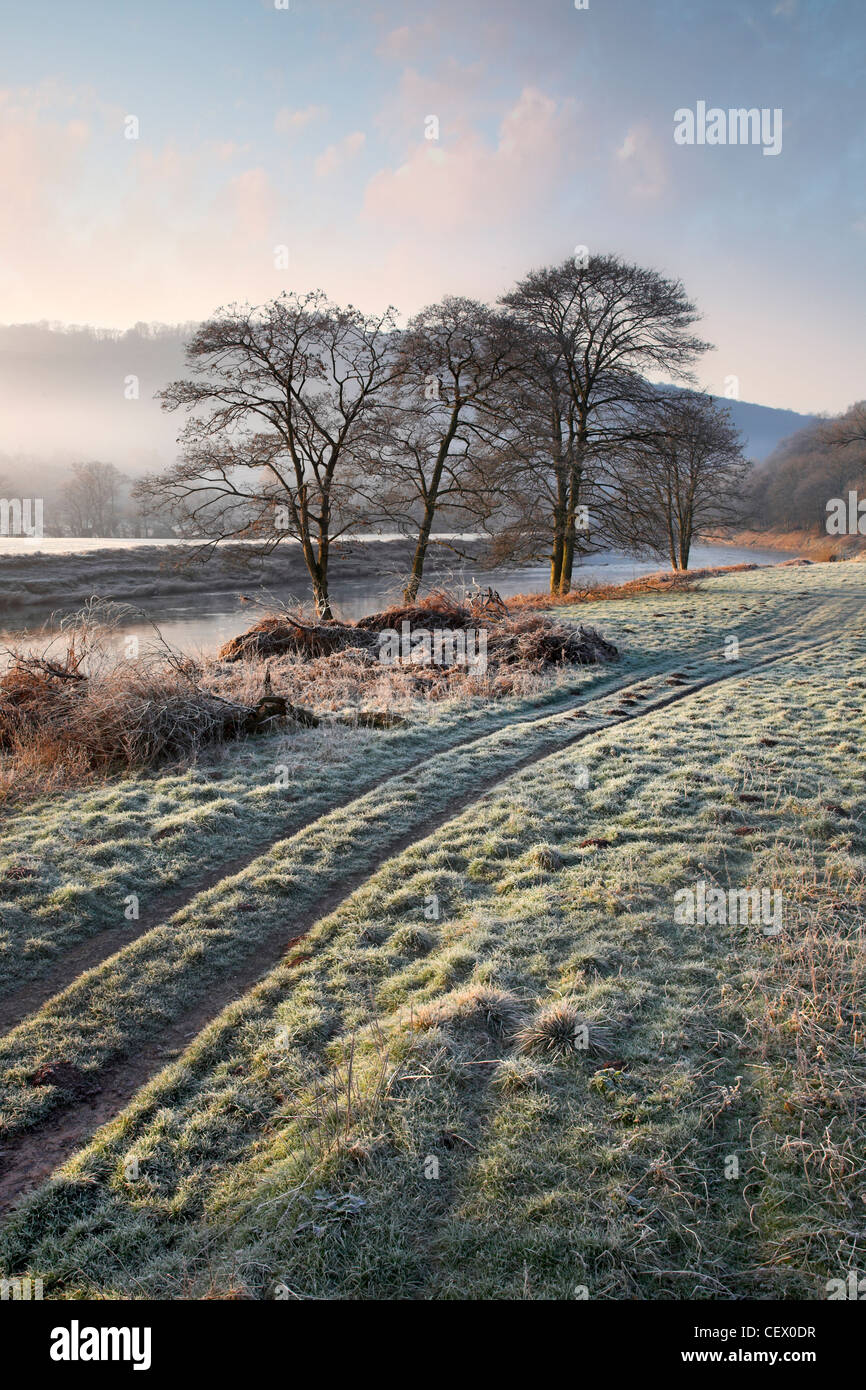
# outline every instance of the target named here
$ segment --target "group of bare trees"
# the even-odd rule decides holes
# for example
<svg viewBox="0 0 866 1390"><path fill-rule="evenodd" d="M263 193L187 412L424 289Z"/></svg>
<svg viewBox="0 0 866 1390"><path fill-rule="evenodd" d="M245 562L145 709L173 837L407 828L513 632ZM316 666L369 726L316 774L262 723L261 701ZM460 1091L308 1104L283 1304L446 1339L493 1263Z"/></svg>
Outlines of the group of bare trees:
<svg viewBox="0 0 866 1390"><path fill-rule="evenodd" d="M659 392L642 411L633 435L622 440L617 466L610 471L606 483L607 510L614 515L618 542L636 554L664 556L674 570L687 570L694 536L722 532L745 520L748 504L748 483L751 467L742 454L741 440L725 411L697 393L668 394Z"/></svg>
<svg viewBox="0 0 866 1390"><path fill-rule="evenodd" d="M132 496L133 481L111 462L90 460L73 462L66 477L57 485L51 498L52 533L83 537L164 537L174 535L168 519L148 510L141 500Z"/></svg>
<svg viewBox="0 0 866 1390"><path fill-rule="evenodd" d="M687 388L693 363L708 346L693 331L699 315L680 283L612 256L598 255L531 272L494 307L452 296L418 314L401 331L393 309L375 317L331 303L322 293L285 294L259 308L232 305L199 327L187 347L190 375L160 393L164 408L187 411L181 457L169 470L139 483L137 496L154 507L170 505L188 535L199 536L205 551L222 539L257 539L266 550L291 537L302 548L319 614L329 616L328 565L333 543L359 530L395 529L415 542L405 589L407 601L417 596L430 544L454 544L445 533L484 533L498 558L550 558L552 592L568 592L581 555L605 542L663 556L676 568L687 568L692 537L704 527L729 525L736 517L745 465L728 415L708 397ZM651 386L649 376L685 385Z"/></svg>

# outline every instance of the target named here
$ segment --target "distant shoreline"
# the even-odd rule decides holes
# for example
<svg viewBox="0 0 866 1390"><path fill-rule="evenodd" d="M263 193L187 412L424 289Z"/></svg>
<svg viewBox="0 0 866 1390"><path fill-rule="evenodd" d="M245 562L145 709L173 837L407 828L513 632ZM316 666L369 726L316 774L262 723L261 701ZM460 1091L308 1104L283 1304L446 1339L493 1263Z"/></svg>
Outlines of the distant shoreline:
<svg viewBox="0 0 866 1390"><path fill-rule="evenodd" d="M266 556L256 556L242 543L226 544L206 560L172 564L181 543L156 541L149 544L110 545L82 552L44 552L0 553L0 606L4 613L21 613L54 605L68 609L83 605L95 593L118 602L141 603L157 598L205 597L244 590L297 588L306 594L310 579L298 544L280 546ZM372 574L393 574L395 579L408 573L415 542L396 538L383 540L355 537L332 550L331 575L334 581L368 577ZM461 561L453 552L435 545L428 556L427 573L434 578L448 573ZM467 538L461 547L475 564L482 545Z"/></svg>
<svg viewBox="0 0 866 1390"><path fill-rule="evenodd" d="M220 603L235 607L239 596L309 602L311 582L298 544L282 545L264 557L251 554L249 543L225 543L205 561L182 563L181 543L168 541L113 543L109 539L101 548L53 553L28 549L11 554L0 551L0 627L10 628L80 609L94 596L152 611L168 604L179 614L185 607L200 613ZM329 573L335 599L355 584L371 584L398 591L408 574L415 543L413 539L364 537L348 540L333 549ZM481 576L490 573L498 587L504 569L525 577L521 590L547 589L547 568L544 564L507 566L485 562L485 543L479 538L442 534L439 539L459 542L459 553L442 545L431 546L425 570L425 583L449 587L471 567ZM585 569L619 582L655 568L644 561L608 566L608 552L600 551L596 567L588 559ZM746 532L750 540L739 548L764 552L741 556L762 563L782 547ZM737 540L729 540L724 549L737 548ZM705 557L704 564L720 563Z"/></svg>

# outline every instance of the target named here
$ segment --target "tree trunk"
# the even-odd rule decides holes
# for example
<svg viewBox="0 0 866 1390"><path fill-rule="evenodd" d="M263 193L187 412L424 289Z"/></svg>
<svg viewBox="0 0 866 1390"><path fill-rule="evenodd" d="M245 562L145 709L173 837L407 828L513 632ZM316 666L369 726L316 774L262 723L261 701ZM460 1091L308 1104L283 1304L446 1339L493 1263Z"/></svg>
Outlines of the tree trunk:
<svg viewBox="0 0 866 1390"><path fill-rule="evenodd" d="M553 546L551 556L550 594L558 594L560 585L564 555L564 514L557 508L554 513L554 527Z"/></svg>
<svg viewBox="0 0 866 1390"><path fill-rule="evenodd" d="M330 603L328 588L328 567L329 549L327 537L320 536L317 549L318 554L314 551L312 541L308 533L302 533L301 538L302 551L311 581L316 612L321 619L330 620L333 616Z"/></svg>
<svg viewBox="0 0 866 1390"><path fill-rule="evenodd" d="M559 585L559 593L564 595L570 592L573 568L575 545L575 533L574 516L569 516L566 526L563 549L563 557Z"/></svg>
<svg viewBox="0 0 866 1390"><path fill-rule="evenodd" d="M569 440L569 463L567 483L567 505L562 568L560 576L559 592L566 595L570 592L576 546L576 524L588 437L585 415L579 419L576 435Z"/></svg>
<svg viewBox="0 0 866 1390"><path fill-rule="evenodd" d="M669 553L672 571L678 571L677 544L677 537L674 516L673 499L671 493L670 484L667 485L665 503Z"/></svg>
<svg viewBox="0 0 866 1390"><path fill-rule="evenodd" d="M404 603L413 603L417 596L423 574L424 563L437 507L439 493L446 460L457 430L463 402L455 395L447 428L440 442L429 485L424 489L424 516L420 527L409 580L404 589Z"/></svg>
<svg viewBox="0 0 866 1390"><path fill-rule="evenodd" d="M568 480L562 460L559 456L554 463L557 487L557 498L553 510L554 532L551 560L551 575L550 592L555 595L560 592L566 558L566 545L568 530L569 497Z"/></svg>
<svg viewBox="0 0 866 1390"><path fill-rule="evenodd" d="M672 518L669 512L668 519L668 540L670 561L672 570L677 571L678 565L676 539L675 531Z"/></svg>
<svg viewBox="0 0 866 1390"><path fill-rule="evenodd" d="M332 620L333 616L328 593L327 582L313 579L313 591L316 610L318 617L324 621Z"/></svg>
<svg viewBox="0 0 866 1390"><path fill-rule="evenodd" d="M680 566L683 571L688 570L688 565L693 533L693 508L690 498L682 512L679 525L679 538Z"/></svg>
<svg viewBox="0 0 866 1390"><path fill-rule="evenodd" d="M565 520L563 544L563 557L559 585L559 592L564 595L570 592L576 546L576 526L578 499L580 491L581 472L573 469L569 482L569 499Z"/></svg>
<svg viewBox="0 0 866 1390"><path fill-rule="evenodd" d="M418 536L409 578L404 588L403 595L403 602L410 605L416 601L422 579L425 560L435 512L435 505L428 502Z"/></svg>

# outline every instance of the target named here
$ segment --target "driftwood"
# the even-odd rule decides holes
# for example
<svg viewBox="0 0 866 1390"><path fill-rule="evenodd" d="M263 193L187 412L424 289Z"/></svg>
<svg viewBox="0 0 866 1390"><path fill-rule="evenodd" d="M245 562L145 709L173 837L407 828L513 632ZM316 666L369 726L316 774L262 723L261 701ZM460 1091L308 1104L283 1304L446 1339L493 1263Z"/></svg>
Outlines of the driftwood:
<svg viewBox="0 0 866 1390"><path fill-rule="evenodd" d="M435 603L429 602L391 607L383 611L360 619L354 626L356 631L364 633L379 633L386 630L400 631L403 623L408 622L411 626L431 631L440 629L463 630L477 625L479 615L469 606L447 596L437 596Z"/></svg>
<svg viewBox="0 0 866 1390"><path fill-rule="evenodd" d="M335 620L305 623L286 613L267 616L246 632L232 639L220 649L219 658L227 662L260 659L291 653L313 659L351 648L374 651L378 648L378 635L385 630L402 631L402 623L409 623L410 627L432 631L444 629L459 631L478 626L481 620L496 621L509 618L508 609L498 593L489 588L465 603L437 591L419 603L394 606L351 623L342 623Z"/></svg>
<svg viewBox="0 0 866 1390"><path fill-rule="evenodd" d="M376 711L355 710L337 716L339 721L351 727L363 727L375 729L381 729L407 726L409 722L406 718L388 711Z"/></svg>
<svg viewBox="0 0 866 1390"><path fill-rule="evenodd" d="M0 750L9 751L42 738L48 747L70 742L87 766L155 765L168 758L193 752L197 747L271 729L277 721L290 721L301 727L316 727L320 721L314 713L270 692L270 678L265 681L265 694L254 704L243 704L199 687L193 680L170 673L137 673L134 668L121 666L106 676L91 678L68 659L64 666L41 657L16 655L0 679Z"/></svg>
<svg viewBox="0 0 866 1390"><path fill-rule="evenodd" d="M253 708L247 709L242 721L243 731L247 733L258 733L277 721L289 719L303 727L317 727L321 721L313 712L290 703L283 697L270 695L261 698ZM244 710L245 706L238 706L238 710Z"/></svg>
<svg viewBox="0 0 866 1390"><path fill-rule="evenodd" d="M546 619L528 616L489 629L487 644L488 660L501 665L519 664L549 666L568 664L601 664L615 661L619 655L617 647L605 639L594 628L552 622Z"/></svg>

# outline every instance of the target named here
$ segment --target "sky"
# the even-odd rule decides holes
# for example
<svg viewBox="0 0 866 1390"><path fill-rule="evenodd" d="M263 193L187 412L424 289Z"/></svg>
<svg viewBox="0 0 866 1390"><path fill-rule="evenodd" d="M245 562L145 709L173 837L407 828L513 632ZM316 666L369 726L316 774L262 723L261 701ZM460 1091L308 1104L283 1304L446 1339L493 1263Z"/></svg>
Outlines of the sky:
<svg viewBox="0 0 866 1390"><path fill-rule="evenodd" d="M617 254L680 279L703 312L701 331L717 348L700 362L699 383L716 393L807 412L837 412L866 395L866 275L866 130L864 92L865 0L587 0L445 0L145 0L0 0L0 323L47 321L125 328L138 321L197 321L230 301L260 302L282 291L314 288L373 312L393 303L405 317L448 292L493 300L530 268L562 260L578 247ZM767 155L760 144L677 144L675 112L706 107L781 110L781 151Z"/></svg>

